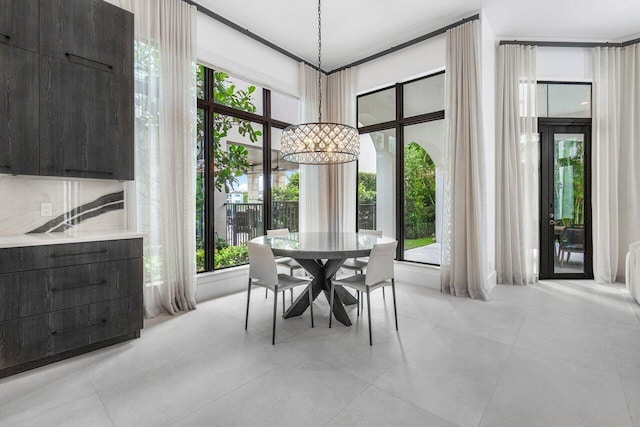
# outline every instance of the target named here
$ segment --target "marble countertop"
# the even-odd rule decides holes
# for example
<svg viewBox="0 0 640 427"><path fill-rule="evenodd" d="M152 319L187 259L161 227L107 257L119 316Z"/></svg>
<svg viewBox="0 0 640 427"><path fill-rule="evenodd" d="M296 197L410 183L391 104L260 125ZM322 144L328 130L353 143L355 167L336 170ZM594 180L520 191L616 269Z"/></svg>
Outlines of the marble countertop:
<svg viewBox="0 0 640 427"><path fill-rule="evenodd" d="M121 230L117 231L65 232L24 234L9 236L0 236L0 248L7 248L61 244L111 240L115 240L139 238L143 238L145 234L126 230Z"/></svg>

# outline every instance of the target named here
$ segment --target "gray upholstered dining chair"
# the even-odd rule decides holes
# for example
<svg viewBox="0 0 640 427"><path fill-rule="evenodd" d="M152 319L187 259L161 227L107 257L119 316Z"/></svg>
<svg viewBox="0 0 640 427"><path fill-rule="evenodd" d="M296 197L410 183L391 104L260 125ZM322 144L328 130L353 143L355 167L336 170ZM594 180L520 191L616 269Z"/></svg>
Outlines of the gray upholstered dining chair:
<svg viewBox="0 0 640 427"><path fill-rule="evenodd" d="M278 292L283 291L283 313L284 311L284 291L291 289L297 286L308 286L308 290L311 318L311 326L314 328L312 290L310 285L310 280L277 273L277 268L274 255L271 249L268 245L252 242L248 242L249 262L249 273L245 327L245 331L248 326L248 320L251 288L253 285L265 287L267 290L271 290L274 294L273 323L272 344L275 344L276 319L277 307L277 298Z"/></svg>
<svg viewBox="0 0 640 427"><path fill-rule="evenodd" d="M288 268L291 276L294 276L294 271L302 268L302 266L290 257L276 257L276 262L277 266ZM267 237L280 236L290 234L289 228L283 228L281 229L271 229L267 230ZM292 304L293 302L293 289L290 289L290 294ZM265 299L268 295L268 289L265 292Z"/></svg>
<svg viewBox="0 0 640 427"><path fill-rule="evenodd" d="M331 281L330 292L330 318L329 327L331 327L335 286L339 285L352 288L361 294L366 292L367 300L368 322L370 346L372 343L370 294L373 290L387 286L392 286L394 312L396 331L398 328L395 285L394 274L394 260L397 241L387 243L374 245L369 258L369 262L367 270L365 274L358 274L341 279Z"/></svg>

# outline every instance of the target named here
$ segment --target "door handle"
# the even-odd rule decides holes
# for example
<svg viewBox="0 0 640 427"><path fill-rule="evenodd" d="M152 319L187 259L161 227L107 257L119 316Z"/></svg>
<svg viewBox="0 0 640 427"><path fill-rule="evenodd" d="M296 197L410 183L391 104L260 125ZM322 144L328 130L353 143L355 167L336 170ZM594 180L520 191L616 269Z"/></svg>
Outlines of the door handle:
<svg viewBox="0 0 640 427"><path fill-rule="evenodd" d="M555 226L555 222L553 219L549 221L549 224L553 226L554 224Z"/></svg>

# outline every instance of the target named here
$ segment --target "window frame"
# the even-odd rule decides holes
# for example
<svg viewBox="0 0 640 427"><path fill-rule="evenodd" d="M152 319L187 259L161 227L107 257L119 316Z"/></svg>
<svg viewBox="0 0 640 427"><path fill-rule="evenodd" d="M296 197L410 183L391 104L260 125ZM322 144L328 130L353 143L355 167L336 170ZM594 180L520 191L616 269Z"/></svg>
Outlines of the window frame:
<svg viewBox="0 0 640 427"><path fill-rule="evenodd" d="M408 117L404 117L404 86L411 83L444 74L446 70L441 70L420 77L360 94L356 98L356 117L358 117L359 98L395 87L395 120L359 127L358 131L360 135L380 131L395 129L396 135L396 183L396 228L395 233L398 244L396 250L396 260L425 265L440 266L435 264L404 259L404 199L405 195L404 186L404 127L439 120L445 120L445 110L441 110ZM358 229L358 197L359 177L356 173L356 232ZM356 167L359 171L359 165L357 161Z"/></svg>
<svg viewBox="0 0 640 427"><path fill-rule="evenodd" d="M213 97L214 83L214 71L221 71L199 63L204 69L204 98L197 98L197 109L204 109L204 160L205 164L204 183L204 217L205 230L203 238L204 242L204 269L196 274L208 273L235 267L245 264L215 268L215 218L213 214L215 207L215 187L212 183L214 174L213 138L214 132L214 114L221 114L252 122L262 126L263 186L263 215L264 231L271 226L272 218L271 184L272 166L271 158L272 136L271 128L284 129L292 124L280 120L274 119L271 114L271 90L263 87L262 92L263 114L255 114L216 103ZM231 77L237 77L230 74Z"/></svg>

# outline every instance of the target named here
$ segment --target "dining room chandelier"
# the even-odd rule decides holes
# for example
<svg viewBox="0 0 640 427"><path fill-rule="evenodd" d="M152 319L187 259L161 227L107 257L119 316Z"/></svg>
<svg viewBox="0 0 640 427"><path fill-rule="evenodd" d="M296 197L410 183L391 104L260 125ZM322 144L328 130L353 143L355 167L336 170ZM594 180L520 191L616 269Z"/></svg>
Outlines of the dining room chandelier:
<svg viewBox="0 0 640 427"><path fill-rule="evenodd" d="M321 0L318 0L318 111L318 122L308 123L297 125L292 125L284 129L281 139L281 148L282 158L286 161L303 164L310 164L321 165L347 163L357 160L359 152L359 135L357 130L352 126L336 123L327 123L322 121L321 48Z"/></svg>

